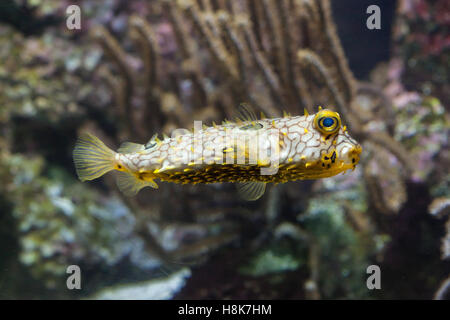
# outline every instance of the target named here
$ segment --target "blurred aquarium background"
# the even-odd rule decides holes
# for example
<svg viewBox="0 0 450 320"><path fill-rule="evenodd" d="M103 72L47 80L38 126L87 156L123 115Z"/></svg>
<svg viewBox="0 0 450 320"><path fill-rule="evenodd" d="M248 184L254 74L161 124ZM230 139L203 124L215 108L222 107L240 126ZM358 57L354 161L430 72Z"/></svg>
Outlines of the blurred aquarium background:
<svg viewBox="0 0 450 320"><path fill-rule="evenodd" d="M449 133L450 5L447 0L333 0L86 0L78 1L36 0L1 0L0 13L0 299L396 299L450 299ZM144 189L134 198L124 197L116 188L113 174L85 184L77 180L71 156L76 137L87 130L116 149L123 140L144 143L155 133L166 134L177 128L192 128L194 119L210 124L232 117L239 103L247 102L271 117L280 116L284 110L294 115L303 114L304 107L312 113L320 105L340 111L352 136L363 145L362 159L354 172L322 180L293 182L273 187L257 202L241 201L232 184L185 186L162 184L159 190ZM81 8L81 30L68 30L66 8L74 3ZM78 265L81 270L81 290L69 290L66 285L68 265ZM367 290L367 266L378 265L381 269L381 290ZM378 5L381 10L381 29L369 30L366 25L368 5Z"/></svg>

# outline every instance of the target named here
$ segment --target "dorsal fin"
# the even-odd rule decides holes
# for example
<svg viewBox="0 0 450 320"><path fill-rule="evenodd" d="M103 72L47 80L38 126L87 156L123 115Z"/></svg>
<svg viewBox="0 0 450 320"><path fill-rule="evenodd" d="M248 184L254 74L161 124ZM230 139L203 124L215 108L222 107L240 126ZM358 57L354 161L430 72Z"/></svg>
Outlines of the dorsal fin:
<svg viewBox="0 0 450 320"><path fill-rule="evenodd" d="M258 199L264 194L266 186L266 183L262 182L246 182L244 183L239 183L237 184L237 188L239 193L242 198L248 201L254 201Z"/></svg>
<svg viewBox="0 0 450 320"><path fill-rule="evenodd" d="M236 121L247 122L257 121L258 119L253 109L249 104L245 103L241 103L237 109L236 112L235 117Z"/></svg>
<svg viewBox="0 0 450 320"><path fill-rule="evenodd" d="M257 130L262 128L263 126L261 123L257 122L259 120L256 115L252 108L249 104L244 103L239 106L236 112L236 123L240 126L244 122L245 124L239 129L243 130ZM261 114L262 118L266 116L261 112Z"/></svg>
<svg viewBox="0 0 450 320"><path fill-rule="evenodd" d="M156 143L158 145L160 145L162 142L163 141L159 139L159 135L157 133L153 135L150 139L145 145L145 148L149 148L147 147L152 146ZM165 137L162 138L165 139Z"/></svg>
<svg viewBox="0 0 450 320"><path fill-rule="evenodd" d="M124 154L131 153L135 153L141 151L142 151L145 149L144 145L135 143L127 142L125 142L121 144L118 150L118 152Z"/></svg>

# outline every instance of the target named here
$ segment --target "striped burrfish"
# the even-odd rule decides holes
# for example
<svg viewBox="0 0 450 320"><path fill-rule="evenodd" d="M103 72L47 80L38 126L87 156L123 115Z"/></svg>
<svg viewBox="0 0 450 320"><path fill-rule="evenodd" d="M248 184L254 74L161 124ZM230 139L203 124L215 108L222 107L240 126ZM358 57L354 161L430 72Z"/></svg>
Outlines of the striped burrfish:
<svg viewBox="0 0 450 320"><path fill-rule="evenodd" d="M316 179L330 177L350 169L354 169L358 162L362 148L349 134L347 128L342 125L340 116L337 112L320 108L316 114L309 115L305 110L304 116L288 116L270 119L262 117L256 118L250 109L244 107L239 110L241 116L233 122L225 121L222 125L202 126L195 122L193 131L185 130L177 130L170 138L166 136L160 140L156 134L146 145L126 142L115 153L96 137L88 133L82 134L76 143L73 154L76 171L81 181L95 179L112 170L117 171L117 184L119 189L127 195L134 195L144 187L158 188L156 180L184 184L236 182L241 196L248 200L255 200L263 195L267 183L283 183L300 179Z"/></svg>

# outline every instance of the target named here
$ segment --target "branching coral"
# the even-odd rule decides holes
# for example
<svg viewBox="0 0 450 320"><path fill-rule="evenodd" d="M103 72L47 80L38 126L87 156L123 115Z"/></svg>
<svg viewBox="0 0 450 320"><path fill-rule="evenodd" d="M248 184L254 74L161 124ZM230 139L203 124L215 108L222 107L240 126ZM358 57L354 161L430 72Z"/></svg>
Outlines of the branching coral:
<svg viewBox="0 0 450 320"><path fill-rule="evenodd" d="M449 84L448 63L450 52L450 43L448 38L449 26L449 19L448 15L449 7L448 1L442 0L431 1L425 0L398 0L396 23L393 34L395 55L402 56L404 60L410 67L406 69L402 76L405 86L409 89L413 88L426 94L430 94L439 98L446 107L450 103L448 92L450 89Z"/></svg>
<svg viewBox="0 0 450 320"><path fill-rule="evenodd" d="M132 234L134 219L127 207L119 201L105 198L99 193L85 190L81 184L77 183L60 170L53 170L51 175L56 175L59 179L53 179L43 176L44 162L42 158L36 157L29 159L21 155L9 153L7 149L3 149L0 153L0 162L1 166L0 175L2 182L1 191L5 201L17 204L12 208L12 215L17 221L18 231L21 235L20 239L21 251L19 257L21 263L30 268L32 276L42 281L46 287L61 289L62 284L60 278L65 276L67 266L74 264L84 265L87 269L94 266L99 267L112 266L127 255L139 255L138 248L134 245L136 238Z"/></svg>
<svg viewBox="0 0 450 320"><path fill-rule="evenodd" d="M271 117L283 110L299 113L305 108L311 111L314 106L320 104L337 108L354 135L378 148L384 148L397 157L409 174L413 169L413 163L404 147L383 130L369 125L376 117L369 108L362 108L357 101L357 84L348 67L333 24L328 1L282 1L278 2L264 1L228 2L210 3L184 0L176 2L162 1L172 27L178 50L178 64L182 66L182 73L175 71L177 79L187 77L194 91L192 95L203 97L190 103L191 108L202 109L208 105L229 117L240 102L251 102ZM161 88L161 76L156 86L157 68L157 42L150 26L142 18L132 17L130 22L134 36L142 49L145 101L146 108L132 107L133 84L137 70L127 63L126 55L113 38L105 30L97 29L96 35L108 54L114 59L123 77L123 85L115 90L120 96L119 101L134 131L153 122L157 126L162 120L158 115L157 104L166 101L164 91L170 92L170 88ZM162 106L161 110L184 110L188 109L177 84L177 96L168 100L175 106ZM132 115L142 108L150 117L139 117L144 124L139 126ZM205 84L208 80L214 83L217 78L221 79L220 85L207 89ZM190 24L200 39L196 41L187 31ZM267 97L261 91L265 86L271 96ZM249 82L248 75L259 74ZM184 125L193 119L185 117ZM203 46L209 55L204 57ZM372 89L371 94L377 93L382 94ZM226 91L228 99L223 96ZM358 93L364 93L364 88Z"/></svg>
<svg viewBox="0 0 450 320"><path fill-rule="evenodd" d="M395 216L406 200L405 182L410 178L423 181L437 172L419 162L430 162L445 143L439 130L445 126L440 103L425 99L406 99L404 90L392 91L392 85L398 84L398 78L361 84L354 78L347 64L331 15L329 1L285 0L162 0L138 5L147 8L129 18L127 36L112 28L96 27L91 30L92 39L100 45L107 58L98 67L99 51L93 50L91 69L97 67L91 82L99 89L93 92L76 77L81 59L77 55L65 66L72 72L66 81L46 84L44 92L36 90L29 94L33 106L50 106L41 99L67 90L71 96L57 95L49 109L53 116L76 110L77 119L84 121L77 130L93 130L112 147L124 141L146 142L155 132L169 134L176 128L192 126L194 119L209 123L232 117L239 103L249 103L269 116L279 116L284 110L299 115L305 109L313 113L319 104L339 111L351 134L363 143L365 157L355 173L319 182L279 186L270 190L266 198L256 203L244 205L228 185L208 187L210 197L204 197L207 188L165 185L157 192L145 190L136 199L124 198L114 203L136 216L135 231L126 234L124 242L137 235L150 257L170 263L191 260L197 261L227 244L239 244L244 257L259 251L263 261L276 257L266 271L291 270L307 266L308 274L302 278L304 293L308 298L333 297L338 292L355 297L364 296L359 280L343 282L339 279L358 279L371 255L380 255L386 238L378 235L385 218ZM60 239L66 231L62 226L67 223L79 231L87 216L113 211L106 203L110 200L95 201L89 195L93 187L86 186L86 195L75 186L58 185L59 193L52 193L53 185L41 169L35 174L39 183L30 188L47 195L44 202L48 204L47 218L57 221L58 227L48 229L56 236L49 236L38 228L24 232L24 243L38 242L45 236L52 247L65 248ZM8 85L8 96L4 104L27 97L19 92L37 87L28 78L18 71ZM108 252L100 239L86 255L102 254L101 261L116 261L125 255L107 233L106 239L112 246ZM45 257L43 252L23 243L23 261L42 262L43 268L58 259L58 254ZM273 238L290 238L293 251L279 257L276 250L265 250ZM81 201L74 214L80 221L61 215L56 203L74 204L78 194ZM47 70L36 67L32 62L47 57L37 54L29 57L30 70L46 81ZM20 225L28 222L25 212L33 206L27 200L14 211ZM0 80L8 80L14 55L7 54L7 64L0 66ZM115 198L113 177L106 176L107 199ZM95 234L85 231L75 243L84 247ZM423 136L431 137L430 150L419 150ZM116 224L107 219L104 228L89 219L102 232ZM335 265L333 281L323 280ZM420 117L412 117L416 104L422 111ZM45 221L37 209L36 225ZM52 268L43 271L35 267L37 278ZM412 135L405 123L409 123L417 130ZM7 121L11 113L6 111L0 118ZM295 255L308 256L306 264ZM319 238L324 232L332 241ZM109 87L110 95L105 93L105 84ZM61 274L61 264L55 268ZM27 107L26 101L19 106Z"/></svg>
<svg viewBox="0 0 450 320"><path fill-rule="evenodd" d="M208 1L181 0L177 1L161 1L153 4L163 9L164 15L159 17L160 23L151 25L143 18L136 16L130 17L130 36L137 50L126 52L118 42L106 29L99 27L93 33L115 66L120 78L105 68L100 70L114 91L117 114L121 127L114 139L117 143L126 139L142 141L158 130L168 133L175 128L189 126L195 118L210 121L232 116L238 104L248 101L269 116L279 115L283 110L298 114L305 110L314 111L314 107L321 105L337 109L354 135L373 149L376 155L381 149L397 158L408 172L412 172L413 166L405 148L394 139L385 127L375 129L370 124L380 113L376 106L365 108L360 105L357 96L364 94L364 90L358 91L358 84L349 69L334 26L328 1ZM386 201L377 171L367 168L368 183L374 186L368 194L374 198L372 202L381 205L374 208L384 211L397 211L405 199L403 195L386 209L382 206ZM152 208L167 219L167 211L173 205L159 205L164 197L151 195L159 201L152 201ZM170 23L170 35L162 34L158 29ZM405 178L394 172L401 189ZM373 90L369 94L387 99L379 91ZM137 210L143 211L142 200L134 205ZM387 161L382 160L381 164L390 167ZM191 217L196 217L194 206ZM136 51L142 59L136 60ZM147 241L158 245L157 240ZM166 42L175 41L175 46ZM210 245L207 239L204 248ZM236 212L236 208L225 209ZM164 41L166 48L160 46ZM380 170L383 174L386 168Z"/></svg>

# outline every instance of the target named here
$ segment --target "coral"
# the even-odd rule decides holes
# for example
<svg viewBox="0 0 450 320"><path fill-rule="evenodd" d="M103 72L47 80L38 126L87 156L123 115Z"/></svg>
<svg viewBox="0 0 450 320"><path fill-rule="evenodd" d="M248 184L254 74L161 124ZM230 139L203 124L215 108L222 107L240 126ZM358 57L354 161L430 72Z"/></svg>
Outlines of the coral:
<svg viewBox="0 0 450 320"><path fill-rule="evenodd" d="M394 54L401 57L404 62L408 66L402 76L403 82L408 89L419 86L418 90L427 95L437 96L446 107L449 103L449 79L448 71L446 67L450 58L449 15L449 6L448 1L442 0L435 1L423 0L402 0L398 3L396 23L393 36L394 44Z"/></svg>
<svg viewBox="0 0 450 320"><path fill-rule="evenodd" d="M435 217L441 219L448 217L447 221L445 225L446 234L442 239L441 251L442 255L442 259L449 259L450 257L450 203L450 199L448 196L446 197L435 198L428 208L429 213Z"/></svg>
<svg viewBox="0 0 450 320"><path fill-rule="evenodd" d="M153 279L160 270L186 264L192 265L192 275L185 273L186 287L173 297L224 298L242 297L289 298L371 298L363 280L367 264L383 262L386 249L393 237L392 223L411 202L410 183L428 186L435 201L429 209L438 215L441 199L448 196L448 115L444 110L447 73L442 68L447 46L440 30L435 38L420 38L420 53L407 50L421 33L415 32L410 40L404 32L394 49L397 53L392 60L374 70L369 81L359 82L350 71L332 18L329 1L283 0L251 0L229 1L203 0L117 1L98 2L84 0L83 30L70 34L49 26L45 33L20 33L16 24L0 25L0 78L3 90L0 95L0 155L1 201L15 224L14 235L19 244L18 263L29 271L34 280L52 289L64 284L65 268L68 264L80 264L93 284L82 295L95 298L127 292L114 285ZM137 198L126 198L117 192L112 174L93 184L76 183L70 156L75 135L85 130L92 131L113 148L123 141L145 142L155 133L169 134L176 128L189 128L195 119L210 124L233 116L240 103L249 103L269 116L279 116L284 111L299 115L305 110L312 112L320 105L339 111L350 132L363 144L363 160L353 173L313 182L292 183L271 188L264 199L249 204L241 201L229 185L195 186L162 185L159 191L144 190ZM439 67L430 91L416 92L412 83L414 67L428 64ZM33 12L35 19L61 14L66 2L48 4L43 1ZM411 20L444 22L438 10L417 14L403 6L399 13ZM144 282L129 288L143 293L155 283ZM448 222L447 233L442 242L442 257L448 258ZM222 267L233 270L229 283L223 279ZM99 296L93 294L106 285L110 287ZM204 288L198 288L199 278L207 280ZM211 286L211 281L227 282L222 286ZM93 270L105 270L101 280ZM67 292L48 294L66 297ZM416 4L424 1L402 1ZM218 273L204 272L219 269Z"/></svg>
<svg viewBox="0 0 450 320"><path fill-rule="evenodd" d="M299 218L305 223L305 227L316 240L320 249L319 261L317 265L319 276L318 287L323 298L329 298L337 294L334 292L341 290L347 293L346 298L363 297L368 294L364 283L359 280L363 275L364 269L360 267L369 265L368 260L368 254L375 254L375 248L370 248L371 242L364 241L364 233L358 233L352 230L351 226L347 223L343 208L336 199L325 199L319 196L309 202L307 213ZM323 276L331 272L335 273L335 278L331 279ZM327 234L327 238L321 237L322 234Z"/></svg>
<svg viewBox="0 0 450 320"><path fill-rule="evenodd" d="M122 124L128 127L127 136L143 139L149 136L145 129L150 123L156 132L161 126L163 133L174 127L187 125L194 119L205 119L204 115L196 112L189 112L180 119L181 110L199 110L200 106L213 110L206 113L217 119L221 116L231 116L236 106L243 101L250 102L271 117L283 110L299 113L306 109L312 111L312 102L337 108L355 135L379 148L385 148L402 162L408 171L412 171L412 165L405 148L387 134L366 124L367 119L373 119L369 110L361 110L356 100L356 81L349 70L332 21L328 1L309 2L305 1L289 2L249 1L245 7L250 10L247 16L241 3L214 5L208 1L200 5L194 1L162 1L162 6L171 24L178 51L178 63L182 69L172 69L168 65L169 74L159 72L158 62L164 65L164 57L158 57L158 35L154 34L146 21L136 16L131 17L130 24L132 38L141 50L142 63L138 63L120 47L117 41L103 28L96 29L93 33L109 56L114 62L121 77L121 81L114 81L111 75L106 76L116 94L117 108L121 114ZM188 80L192 91L185 94L180 90ZM171 79L177 89L175 96L170 90L167 78ZM205 87L205 83L213 84L218 76L221 80L220 86ZM298 30L299 37L294 39L287 30ZM186 33L191 27L200 40ZM393 205L398 209L403 200L401 198ZM146 98L139 97L139 91L147 93ZM185 100L186 95L199 99ZM142 84L143 90L137 89L137 83ZM256 75L248 81L249 73ZM288 10L297 15L286 15ZM261 91L262 86L269 90ZM171 107L162 104L171 103ZM264 91L270 94L266 97ZM158 77L158 84L154 81Z"/></svg>
<svg viewBox="0 0 450 320"><path fill-rule="evenodd" d="M128 208L118 199L87 188L75 180L72 172L68 173L64 163L70 156L71 145L65 142L62 148L58 139L72 135L77 122L86 112L83 106L94 88L85 79L95 68L101 56L99 49L90 49L81 42L79 47L70 45L72 40L66 35L55 32L46 32L42 37L27 37L8 26L0 25L0 81L3 89L0 95L0 124L1 130L0 166L2 217L13 216L9 233L18 239L18 253L2 254L2 262L6 268L11 268L18 273L26 273L23 277L12 274L4 283L9 283L12 298L19 296L32 298L33 292L23 294L28 276L42 285L43 296L48 288L60 289L65 283L67 265L80 264L88 268L103 268L121 263L130 258L138 267L147 268L146 263L155 266L159 263L145 256L136 244L142 240L132 233L135 219ZM16 260L27 269L17 269ZM68 293L62 290L63 297ZM91 277L87 273L86 281ZM47 10L39 5L40 10Z"/></svg>
<svg viewBox="0 0 450 320"><path fill-rule="evenodd" d="M133 244L136 240L131 233L135 221L127 207L115 199L109 199L92 190L87 190L79 183L74 181L62 171L53 169L49 178L43 176L42 172L44 163L42 158L36 157L29 159L19 155L10 154L4 151L1 155L0 160L2 167L1 177L3 182L1 187L2 193L10 201L16 203L11 214L18 220L17 227L21 235L20 244L22 248L19 258L22 263L30 268L32 275L45 281L46 286L55 287L65 275L67 266L71 264L78 264L87 266L114 265L126 255L139 254L131 252L138 248Z"/></svg>
<svg viewBox="0 0 450 320"><path fill-rule="evenodd" d="M161 279L157 279L137 284L124 286L122 285L115 287L106 288L87 299L106 300L164 300L171 299L184 284L186 280L190 275L189 269L185 268L166 277Z"/></svg>
<svg viewBox="0 0 450 320"><path fill-rule="evenodd" d="M445 224L445 234L441 241L441 255L442 259L450 259L450 199L448 196L446 197L435 198L429 207L429 213L437 218L443 219L447 216L447 221ZM446 296L448 297L449 293L450 279L445 279L442 283L440 287L435 294L435 299L439 300L443 300ZM448 193L448 185L446 190Z"/></svg>
<svg viewBox="0 0 450 320"><path fill-rule="evenodd" d="M87 73L93 70L100 58L100 54L98 50L85 51L81 48L67 51L68 40L52 34L48 34L44 37L26 39L20 34L8 27L0 26L0 40L1 44L0 55L3 62L0 66L0 79L2 83L4 93L0 96L0 103L2 107L0 111L0 121L5 122L16 116L29 117L40 117L56 124L63 117L77 117L81 112L80 102L84 100L92 89L89 84L83 81L83 73ZM17 69L20 64L21 68Z"/></svg>
<svg viewBox="0 0 450 320"><path fill-rule="evenodd" d="M262 276L273 273L281 273L287 271L293 270L297 270L302 264L297 257L288 251L284 253L282 249L276 247L274 248L264 248L264 250L255 255L249 262L249 264L242 267L240 271L244 274L255 276L255 277Z"/></svg>

